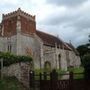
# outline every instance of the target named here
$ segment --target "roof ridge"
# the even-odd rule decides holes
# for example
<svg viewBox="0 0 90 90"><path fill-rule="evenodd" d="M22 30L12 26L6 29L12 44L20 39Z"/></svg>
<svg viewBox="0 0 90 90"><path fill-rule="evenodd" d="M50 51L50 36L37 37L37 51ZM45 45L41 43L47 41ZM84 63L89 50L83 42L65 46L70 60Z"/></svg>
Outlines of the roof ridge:
<svg viewBox="0 0 90 90"><path fill-rule="evenodd" d="M36 29L36 33L44 42L44 44L49 45L54 45L54 47L56 43L58 46L60 45L62 49L62 45L64 45L64 48L71 50L64 42L64 41L57 37L53 35L49 34L48 33L37 30Z"/></svg>
<svg viewBox="0 0 90 90"><path fill-rule="evenodd" d="M38 30L36 30L36 32L40 32L46 34L50 36L52 36L58 39L59 41L60 39L54 35L50 34L49 33Z"/></svg>

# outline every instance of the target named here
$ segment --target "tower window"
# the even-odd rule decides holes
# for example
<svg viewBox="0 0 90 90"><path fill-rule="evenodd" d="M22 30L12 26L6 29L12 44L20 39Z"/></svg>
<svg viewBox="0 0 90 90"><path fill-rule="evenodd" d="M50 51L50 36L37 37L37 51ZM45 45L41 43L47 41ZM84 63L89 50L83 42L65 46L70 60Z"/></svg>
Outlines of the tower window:
<svg viewBox="0 0 90 90"><path fill-rule="evenodd" d="M12 48L11 44L9 44L8 47L8 52L11 52Z"/></svg>

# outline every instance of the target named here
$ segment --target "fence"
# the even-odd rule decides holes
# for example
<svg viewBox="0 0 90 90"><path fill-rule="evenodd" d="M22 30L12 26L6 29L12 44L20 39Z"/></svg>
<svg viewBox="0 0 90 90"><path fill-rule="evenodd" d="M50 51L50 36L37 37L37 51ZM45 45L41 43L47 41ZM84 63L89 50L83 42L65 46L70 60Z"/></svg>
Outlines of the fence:
<svg viewBox="0 0 90 90"><path fill-rule="evenodd" d="M34 89L35 90L90 90L90 86L89 83L90 85L90 80L86 79L82 76L84 76L84 73L77 73L75 74L71 72L66 74L59 74L55 71L53 71L49 74L48 75L45 71L43 74L41 73L37 75L32 71L30 73L30 87ZM78 76L77 78L75 77Z"/></svg>

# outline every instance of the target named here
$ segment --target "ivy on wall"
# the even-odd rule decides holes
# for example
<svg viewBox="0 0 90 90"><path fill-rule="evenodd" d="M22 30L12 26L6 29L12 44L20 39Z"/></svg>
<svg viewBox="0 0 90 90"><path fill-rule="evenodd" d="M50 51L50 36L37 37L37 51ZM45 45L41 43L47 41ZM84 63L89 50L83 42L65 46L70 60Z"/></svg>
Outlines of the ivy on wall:
<svg viewBox="0 0 90 90"><path fill-rule="evenodd" d="M8 66L15 63L24 62L31 62L32 60L33 59L29 56L27 56L15 55L11 53L7 52L0 52L0 59L3 59L3 66ZM0 63L0 65L1 65L1 64Z"/></svg>

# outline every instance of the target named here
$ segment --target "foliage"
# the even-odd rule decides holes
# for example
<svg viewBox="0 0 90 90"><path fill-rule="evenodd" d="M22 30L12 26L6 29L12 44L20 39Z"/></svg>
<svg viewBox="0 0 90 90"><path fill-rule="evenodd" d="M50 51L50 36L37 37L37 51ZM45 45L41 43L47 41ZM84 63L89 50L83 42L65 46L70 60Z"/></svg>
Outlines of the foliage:
<svg viewBox="0 0 90 90"><path fill-rule="evenodd" d="M77 49L81 57L82 57L88 52L88 48L87 45L81 45L77 47Z"/></svg>
<svg viewBox="0 0 90 90"><path fill-rule="evenodd" d="M78 46L77 49L80 55L81 59L81 63L83 66L83 57L88 54L90 53L90 43L86 43L88 44Z"/></svg>
<svg viewBox="0 0 90 90"><path fill-rule="evenodd" d="M26 90L20 82L18 82L18 80L14 77L5 77L4 79L0 80L0 90Z"/></svg>
<svg viewBox="0 0 90 90"><path fill-rule="evenodd" d="M3 64L4 66L8 66L15 63L22 62L28 62L32 61L32 58L29 56L21 56L12 54L8 52L4 53L6 52L0 52L0 59L3 59Z"/></svg>
<svg viewBox="0 0 90 90"><path fill-rule="evenodd" d="M73 72L73 76L74 74L73 78L76 79L80 79L84 78L84 73L83 75L84 71L84 68L83 67L79 67L77 68L68 68L68 71L65 71L60 69L56 69L56 71L58 74L58 79L61 80L64 76L69 75L69 72ZM40 73L44 74L45 70L43 69L35 69L35 78L36 80L40 80L40 76L39 75ZM50 73L47 74L47 79L50 80ZM43 75L42 78L43 79L44 79Z"/></svg>
<svg viewBox="0 0 90 90"><path fill-rule="evenodd" d="M35 70L35 74L39 74L44 72L44 69L35 69L34 72Z"/></svg>
<svg viewBox="0 0 90 90"><path fill-rule="evenodd" d="M77 48L78 51L79 53L82 60L83 56L89 53L90 53L90 39L90 35L88 37L89 39L88 40L89 42L85 43L87 44L79 45Z"/></svg>
<svg viewBox="0 0 90 90"><path fill-rule="evenodd" d="M90 35L88 36L89 38L89 44L90 42Z"/></svg>
<svg viewBox="0 0 90 90"><path fill-rule="evenodd" d="M56 72L59 74L64 74L68 71L66 71L60 69L56 69Z"/></svg>
<svg viewBox="0 0 90 90"><path fill-rule="evenodd" d="M72 71L74 73L83 73L84 72L84 68L82 67L76 68L78 67L74 68L68 68L68 71Z"/></svg>
<svg viewBox="0 0 90 90"><path fill-rule="evenodd" d="M90 67L90 54L88 54L84 56L82 60L82 63L84 67Z"/></svg>
<svg viewBox="0 0 90 90"><path fill-rule="evenodd" d="M37 74L45 72L47 72L46 70L44 69L35 69L35 73ZM56 72L59 74L65 74L67 72L65 71L60 69L56 69ZM49 74L51 71L48 72Z"/></svg>

